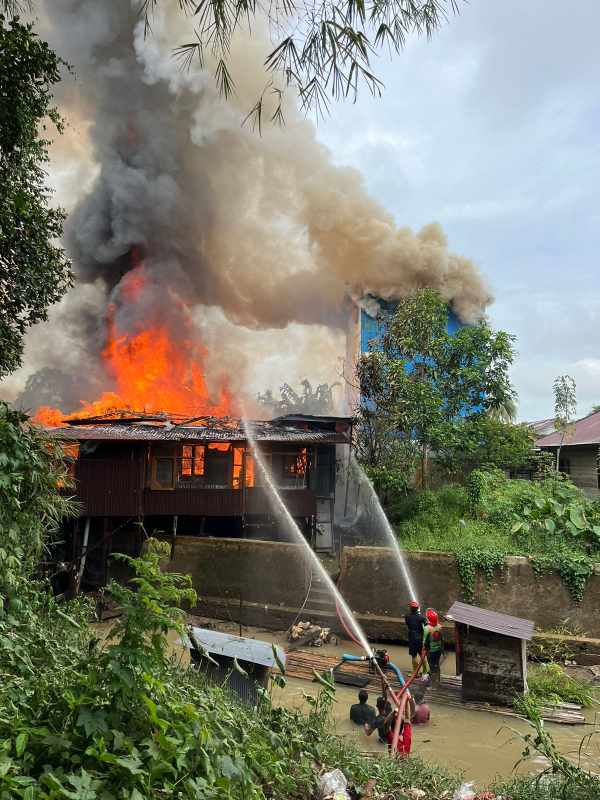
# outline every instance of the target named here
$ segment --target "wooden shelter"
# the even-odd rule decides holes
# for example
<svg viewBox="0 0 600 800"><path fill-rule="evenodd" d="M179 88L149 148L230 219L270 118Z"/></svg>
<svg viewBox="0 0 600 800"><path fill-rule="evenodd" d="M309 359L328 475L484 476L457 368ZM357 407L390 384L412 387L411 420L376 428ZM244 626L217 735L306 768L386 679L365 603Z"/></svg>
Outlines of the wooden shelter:
<svg viewBox="0 0 600 800"><path fill-rule="evenodd" d="M484 702L499 705L511 705L514 697L527 691L527 662L526 643L532 639L534 626L532 621L498 613L459 602L455 602L446 614L447 619L454 622L456 627L456 675L462 675L462 700Z"/></svg>
<svg viewBox="0 0 600 800"><path fill-rule="evenodd" d="M271 643L200 628L194 627L187 643L190 648L191 661L199 668L203 670L211 682L226 688L239 698L245 704L256 705L260 687L267 689L269 673L272 668L277 669L276 660ZM285 665L286 657L284 652L280 647L276 647L278 659ZM237 662L237 670L233 659ZM202 650L197 649L198 645Z"/></svg>

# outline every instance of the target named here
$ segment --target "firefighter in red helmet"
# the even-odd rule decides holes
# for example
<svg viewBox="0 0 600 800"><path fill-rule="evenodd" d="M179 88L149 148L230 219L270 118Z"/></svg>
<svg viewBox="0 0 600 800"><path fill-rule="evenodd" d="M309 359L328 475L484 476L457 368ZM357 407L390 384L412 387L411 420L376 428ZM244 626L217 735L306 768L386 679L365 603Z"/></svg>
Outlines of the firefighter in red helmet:
<svg viewBox="0 0 600 800"><path fill-rule="evenodd" d="M423 644L424 628L426 624L426 620L421 613L419 607L419 603L414 599L409 602L409 613L405 615L405 621L408 631L408 647L409 653L412 658L413 670L416 672L419 667L420 656L423 649Z"/></svg>
<svg viewBox="0 0 600 800"><path fill-rule="evenodd" d="M426 616L427 623L424 630L423 641L423 650L428 662L433 685L439 685L440 677L440 663L443 652L444 643L443 640L443 631L437 612L432 609L427 609Z"/></svg>

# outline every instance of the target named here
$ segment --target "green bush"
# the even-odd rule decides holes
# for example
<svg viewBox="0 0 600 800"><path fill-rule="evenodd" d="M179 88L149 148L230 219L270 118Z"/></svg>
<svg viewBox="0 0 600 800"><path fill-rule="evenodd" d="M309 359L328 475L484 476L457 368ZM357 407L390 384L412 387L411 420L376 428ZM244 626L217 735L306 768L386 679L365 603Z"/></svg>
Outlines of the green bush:
<svg viewBox="0 0 600 800"><path fill-rule="evenodd" d="M465 487L444 487L437 491L415 492L391 509L402 547L411 550L428 550L455 553L466 600L473 601L478 574L490 579L501 568L506 555L531 555L534 569L540 573L548 569L558 573L576 601L581 600L587 581L600 557L600 502L591 502L572 484L562 476L552 475L538 482L508 479L500 470L492 468L472 472Z"/></svg>
<svg viewBox="0 0 600 800"><path fill-rule="evenodd" d="M568 675L558 663L544 663L536 666L529 670L528 677L529 692L532 698L541 705L548 705L562 702L575 703L589 708L597 701L596 694L593 686L589 683Z"/></svg>

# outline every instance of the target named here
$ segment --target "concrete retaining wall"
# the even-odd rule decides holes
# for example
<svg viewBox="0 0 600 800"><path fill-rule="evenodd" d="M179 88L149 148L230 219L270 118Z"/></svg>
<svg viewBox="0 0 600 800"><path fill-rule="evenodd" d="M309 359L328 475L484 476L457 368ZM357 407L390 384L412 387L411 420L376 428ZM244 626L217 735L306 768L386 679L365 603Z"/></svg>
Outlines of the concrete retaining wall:
<svg viewBox="0 0 600 800"><path fill-rule="evenodd" d="M234 539L182 537L177 537L174 560L168 562L168 570L190 574L200 599L197 609L199 613L224 619L242 620L244 624L278 628L287 627L295 618L306 597L309 575L299 546L285 543ZM550 574L537 577L527 558L510 557L506 562L506 569L488 586L484 580L478 580L476 603L502 612L533 619L538 629L550 629L568 618L592 637L600 637L600 569L591 577L582 603L575 604L558 575ZM404 639L406 633L403 619L409 599L407 591L399 579L391 549L355 546L343 549L339 583L342 593L371 639ZM406 553L407 562L423 607L433 606L444 614L454 601L463 597L454 557L448 553ZM336 619L329 613L310 608L310 601L305 616L339 630Z"/></svg>
<svg viewBox="0 0 600 800"><path fill-rule="evenodd" d="M554 573L537 576L527 558L509 556L506 560L504 572L489 584L483 579L477 580L475 604L505 613L532 619L538 628L547 630L557 626L567 618L593 637L600 637L600 569L590 577L583 600L580 604L574 602L559 575ZM343 551L340 587L351 607L361 615L373 614L386 617L403 617L409 599L407 591L398 579L392 551L385 548L353 547ZM423 607L433 606L444 614L454 601L462 598L462 589L454 556L442 553L414 552L406 554L406 560Z"/></svg>
<svg viewBox="0 0 600 800"><path fill-rule="evenodd" d="M299 546L286 543L223 538L201 538L190 536L177 536L174 558L166 564L168 571L190 574L194 586L201 600L208 597L219 598L232 609L241 603L256 603L264 605L300 607L306 594L308 576Z"/></svg>

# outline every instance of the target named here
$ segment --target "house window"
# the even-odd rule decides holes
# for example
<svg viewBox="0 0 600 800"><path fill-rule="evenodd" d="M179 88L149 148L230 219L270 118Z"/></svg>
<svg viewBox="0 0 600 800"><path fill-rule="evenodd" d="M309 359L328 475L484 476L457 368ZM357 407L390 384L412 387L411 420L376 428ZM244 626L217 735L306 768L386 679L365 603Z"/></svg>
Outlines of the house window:
<svg viewBox="0 0 600 800"><path fill-rule="evenodd" d="M154 489L165 490L174 488L174 459L169 457L157 457L152 461L151 486Z"/></svg>
<svg viewBox="0 0 600 800"><path fill-rule="evenodd" d="M270 472L274 483L277 488L290 489L305 489L307 484L308 453L307 448L293 451L274 451L263 454L265 465ZM265 485L261 475L257 475L256 485Z"/></svg>
<svg viewBox="0 0 600 800"><path fill-rule="evenodd" d="M241 488L242 484L247 488L251 488L255 486L254 473L255 468L253 456L247 451L245 447L233 447L233 488L237 490Z"/></svg>
<svg viewBox="0 0 600 800"><path fill-rule="evenodd" d="M212 488L230 488L232 475L232 448L231 443L214 442L207 445L205 457L205 486Z"/></svg>
<svg viewBox="0 0 600 800"><path fill-rule="evenodd" d="M255 486L255 466L254 457L250 454L246 452L245 471L245 483L246 487L251 488Z"/></svg>
<svg viewBox="0 0 600 800"><path fill-rule="evenodd" d="M153 445L152 448L147 468L147 481L150 487L155 490L171 490L175 488L176 468L176 451L173 445L162 445Z"/></svg>
<svg viewBox="0 0 600 800"><path fill-rule="evenodd" d="M182 450L182 456L180 464L179 478L184 480L189 479L200 478L204 476L205 472L205 445L183 445Z"/></svg>
<svg viewBox="0 0 600 800"><path fill-rule="evenodd" d="M284 454L282 468L283 476L282 474L283 485L291 485L295 487L300 485L304 488L307 468L307 450L304 448L297 453L291 454Z"/></svg>

